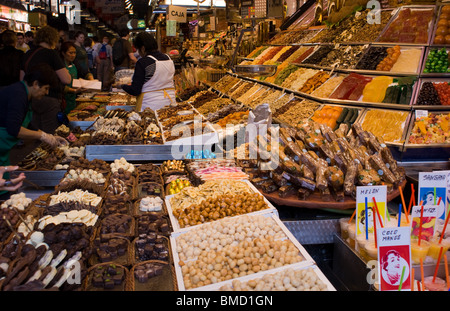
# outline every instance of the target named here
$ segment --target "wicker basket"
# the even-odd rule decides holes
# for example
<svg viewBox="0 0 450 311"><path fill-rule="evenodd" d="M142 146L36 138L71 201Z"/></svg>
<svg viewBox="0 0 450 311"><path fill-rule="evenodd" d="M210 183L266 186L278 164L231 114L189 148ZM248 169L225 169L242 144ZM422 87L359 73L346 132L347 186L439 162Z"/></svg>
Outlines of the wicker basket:
<svg viewBox="0 0 450 311"><path fill-rule="evenodd" d="M131 221L130 222L130 226L127 232L123 233L118 232L114 233L110 233L104 234L102 236L101 229L105 220L111 217L118 215L123 216L123 214L112 214L102 219L99 225L96 238L97 237L102 238L107 238L124 237L130 239L134 238L135 234L135 218L130 215L124 215L126 216L130 216Z"/></svg>
<svg viewBox="0 0 450 311"><path fill-rule="evenodd" d="M159 232L161 231L155 232L159 235L168 237L173 231L172 225L171 224L170 219L167 214L165 214L161 213L161 218L162 218L167 222L165 223L169 226L169 230L166 232ZM140 219L142 216L146 216L146 214L144 214L137 217L136 218L136 226L135 224L136 232L135 234L138 238L139 234L146 234L150 232L139 233L139 223Z"/></svg>
<svg viewBox="0 0 450 311"><path fill-rule="evenodd" d="M130 196L130 199L133 200L137 199L138 197L137 177L136 176L132 176L132 182L131 189L128 189L127 192ZM109 182L112 177L112 173L111 176L108 177L108 180ZM105 191L105 195L107 195L107 193L109 192Z"/></svg>
<svg viewBox="0 0 450 311"><path fill-rule="evenodd" d="M104 177L106 182L102 184L97 184L91 181L84 179L78 179L70 180L67 185L63 185L59 184L55 186L55 190L54 194L58 193L59 191L63 192L64 191L71 191L77 189L87 190L88 191L96 194L100 196L104 195L109 182L109 178L112 173L107 173ZM62 178L64 179L68 173L67 171Z"/></svg>
<svg viewBox="0 0 450 311"><path fill-rule="evenodd" d="M153 182L148 182L146 183L141 183L136 187L137 189L137 194L136 199L140 199L147 196L151 195L153 194L147 194L147 193L142 191L142 189L143 185L150 184L158 185L161 189L160 196L163 200L165 196L164 186L162 184Z"/></svg>
<svg viewBox="0 0 450 311"><path fill-rule="evenodd" d="M112 213L108 211L108 207L107 206L108 204L105 199L104 199L102 207L102 217L106 217L113 214L117 213L124 214L133 215L134 205L135 204L131 201L131 197L130 196L130 201L125 202L126 206L127 206L127 210L123 212L114 212Z"/></svg>
<svg viewBox="0 0 450 311"><path fill-rule="evenodd" d="M129 286L127 283L129 279L129 270L124 266L111 262L108 262L99 264L93 266L88 269L86 278L84 279L84 283L82 289L84 291L128 291ZM125 273L124 279L121 285L115 285L113 289L96 288L92 284L93 271L97 268L101 266L107 266L111 264L113 264L117 267L123 268Z"/></svg>
<svg viewBox="0 0 450 311"><path fill-rule="evenodd" d="M145 261L140 260L136 252L137 252L136 245L136 241L139 239L137 238L133 240L131 244L131 250L134 257L133 259L133 263L136 264L143 262ZM163 240L164 238L165 243L164 243L167 248L169 256L168 257L168 263L173 263L173 258L172 251L169 238L162 236ZM154 259L164 262L166 262L166 261L158 259Z"/></svg>
<svg viewBox="0 0 450 311"><path fill-rule="evenodd" d="M140 210L140 202L142 198L140 198L132 204L132 214L134 217L138 217L146 214L150 212L144 212ZM162 203L162 209L160 212L164 215L168 215L167 207L166 207L164 199L162 198L163 199ZM152 197L157 197L155 196L154 196Z"/></svg>
<svg viewBox="0 0 450 311"><path fill-rule="evenodd" d="M178 290L177 285L176 276L174 268L172 264L163 261L155 260L149 260L137 264L132 267L128 276L127 286L127 291L174 291ZM149 278L147 282L143 283L139 282L135 277L134 272L137 267L144 265L150 263L160 264L163 265L162 274Z"/></svg>
<svg viewBox="0 0 450 311"><path fill-rule="evenodd" d="M114 259L108 262L113 262L113 263L125 266L132 266L134 263L134 255L130 240L124 237L118 236L113 238L115 239L122 239L126 241L127 245L127 250L125 254ZM95 241L92 242L94 250L92 255L91 256L88 261L90 266L94 266L98 264L99 264L103 263L99 261L99 258L95 250L96 248Z"/></svg>

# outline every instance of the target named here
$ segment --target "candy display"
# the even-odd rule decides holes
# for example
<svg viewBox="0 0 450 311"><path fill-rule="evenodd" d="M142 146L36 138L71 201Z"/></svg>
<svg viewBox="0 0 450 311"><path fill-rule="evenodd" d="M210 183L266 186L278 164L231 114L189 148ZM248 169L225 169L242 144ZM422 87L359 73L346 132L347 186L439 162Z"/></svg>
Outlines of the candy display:
<svg viewBox="0 0 450 311"><path fill-rule="evenodd" d="M371 109L367 111L367 112L361 122L361 125L364 130L373 133L377 137L381 138L387 142L400 142L404 131L406 120L409 114L409 112L389 110ZM379 120L383 120L383 123L379 122Z"/></svg>
<svg viewBox="0 0 450 311"><path fill-rule="evenodd" d="M362 45L342 45L337 48L332 49L325 57L323 57L317 65L323 67L331 67L345 69L354 68L362 55L366 52L366 47Z"/></svg>
<svg viewBox="0 0 450 311"><path fill-rule="evenodd" d="M225 218L188 231L180 235L176 239L178 255L180 259L179 263L185 288L190 289L257 272L267 270L272 268L303 261L304 259L299 250L289 239L282 239L286 236L282 230L271 218L257 215L251 216L243 215L235 218ZM271 232L268 236L261 235L262 231ZM217 273L211 274L210 264ZM210 237L209 249L205 250L208 245L207 238Z"/></svg>
<svg viewBox="0 0 450 311"><path fill-rule="evenodd" d="M319 103L314 102L309 100L304 100L300 101L292 101L288 103L290 107L283 113L277 116L279 119L289 125L295 126L301 122L306 118L308 118L312 116L315 110L319 107Z"/></svg>
<svg viewBox="0 0 450 311"><path fill-rule="evenodd" d="M423 83L421 88L417 99L415 104L418 105L441 105L441 102L438 91L435 87L433 82L428 82L428 81Z"/></svg>
<svg viewBox="0 0 450 311"><path fill-rule="evenodd" d="M316 110L311 118L314 121L320 124L325 124L331 128L331 129L336 130L342 123L347 124L348 128L351 128L351 125L355 122L359 115L359 112L357 108L351 108L336 106L331 106L327 105L319 109Z"/></svg>
<svg viewBox="0 0 450 311"><path fill-rule="evenodd" d="M293 270L295 269L289 268L273 274L267 274L260 278L245 281L235 280L230 284L224 285L219 288L220 291L230 291L257 290L296 291L318 291L327 290L327 284L323 282L312 268Z"/></svg>
<svg viewBox="0 0 450 311"><path fill-rule="evenodd" d="M444 48L438 49L434 49L434 48L430 50L425 63L425 67L423 71L425 73L444 73L449 72L450 63L448 51Z"/></svg>
<svg viewBox="0 0 450 311"><path fill-rule="evenodd" d="M436 29L435 34L433 39L433 43L437 45L450 44L450 35L449 37L450 31L448 21L449 20L450 6L448 5L443 5L440 9L440 13L436 23Z"/></svg>
<svg viewBox="0 0 450 311"><path fill-rule="evenodd" d="M450 118L448 113L434 113L430 112L427 117L419 119L415 121L414 126L410 134L409 138L408 143L415 144L430 144L447 143L450 141L449 128L449 124Z"/></svg>
<svg viewBox="0 0 450 311"><path fill-rule="evenodd" d="M210 197L203 201L199 204L195 204L181 210L175 210L173 214L178 221L180 227L182 228L208 222L226 217L239 215L258 211L269 208L268 207L264 200L264 197L259 194L255 193L253 194L241 194Z"/></svg>
<svg viewBox="0 0 450 311"><path fill-rule="evenodd" d="M417 9L406 7L399 10L398 14L381 36L378 41L383 42L403 43L428 44L428 38L434 13L434 8L417 8Z"/></svg>
<svg viewBox="0 0 450 311"><path fill-rule="evenodd" d="M448 290L448 273L441 266L446 264L450 242L450 231L445 218L417 217L416 208L423 199L421 180L416 192L416 171L437 171L447 160L450 139L450 114L444 107L450 104L450 52L448 47L450 6L444 2L425 4L390 1L381 3L381 11L365 0L351 0L344 2L304 2L283 18L270 11L264 19L257 0L249 10L244 6L237 11L243 21L255 16L257 24L233 27L234 16L216 16L216 29L229 26L229 33L222 32L221 40L207 41L214 32L212 20L199 13L199 20L189 23L200 33L182 44L179 58L174 51L169 53L175 65L175 100L160 109L136 110L137 97L122 93L83 91L77 96L75 108L60 123L53 134L67 139L68 145L56 147L37 141L32 147L26 138L13 148L10 161L20 169L3 178L11 181L23 172L27 178L20 188L0 203L0 291L226 291L335 291L334 284L351 291L355 285L367 285L372 290L384 290L378 279L368 283L367 270L358 275L359 261L378 260L377 232L358 233L357 223L382 218L382 227L411 226L411 259L415 272L408 270L413 290ZM361 189L376 189L372 186L386 188L386 200L376 210L351 215ZM307 238L321 238L324 229L315 220L329 220L340 227L343 241L334 236L331 249ZM211 71L212 56L205 59L205 46L209 53L229 62L219 70ZM322 260L333 249L333 277L328 281L329 268L321 272ZM341 251L335 247L355 248L342 262ZM257 74L257 69L271 67L275 74ZM435 196L443 199L443 193L435 181ZM243 64L255 71L250 75L242 73ZM296 222L301 218L308 221L296 231ZM347 275L346 265L351 265L352 278L340 278ZM342 213L349 216L338 221L335 216ZM167 48L163 30L162 49ZM431 267L437 276L431 281ZM260 131L252 136L254 125ZM353 279L364 278L357 284Z"/></svg>
<svg viewBox="0 0 450 311"><path fill-rule="evenodd" d="M355 73L351 73L343 79L342 83L333 91L329 98L333 99L350 100L354 100L356 101L360 99L367 84L372 81L372 77L365 76Z"/></svg>
<svg viewBox="0 0 450 311"><path fill-rule="evenodd" d="M121 287L126 280L126 270L122 267L120 267L114 264L107 264L109 265L104 265L96 267L92 272L90 283L94 288L101 288L107 290L112 290L117 287Z"/></svg>
<svg viewBox="0 0 450 311"><path fill-rule="evenodd" d="M414 88L416 83L415 78L407 77L402 78L394 78L392 83L386 88L384 99L381 101L384 103L390 103L404 105L410 105L413 95Z"/></svg>

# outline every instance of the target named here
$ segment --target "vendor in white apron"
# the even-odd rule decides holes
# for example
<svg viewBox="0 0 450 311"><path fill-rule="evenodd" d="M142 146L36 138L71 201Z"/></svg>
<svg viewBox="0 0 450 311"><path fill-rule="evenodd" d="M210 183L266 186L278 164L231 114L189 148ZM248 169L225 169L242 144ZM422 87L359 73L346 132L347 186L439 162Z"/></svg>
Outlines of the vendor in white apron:
<svg viewBox="0 0 450 311"><path fill-rule="evenodd" d="M121 88L129 94L137 96L136 111L143 111L146 107L155 111L163 107L176 103L175 98L174 78L175 68L174 64L169 56L158 51L156 41L151 34L144 32L140 32L136 37L134 41L134 45L141 58L137 61L134 72L131 85L122 85Z"/></svg>

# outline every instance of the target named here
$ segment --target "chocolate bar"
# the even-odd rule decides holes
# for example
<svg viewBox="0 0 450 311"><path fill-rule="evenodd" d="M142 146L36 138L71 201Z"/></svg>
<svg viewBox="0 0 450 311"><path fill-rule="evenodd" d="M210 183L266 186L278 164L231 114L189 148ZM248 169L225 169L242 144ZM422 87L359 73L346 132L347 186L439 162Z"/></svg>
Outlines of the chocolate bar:
<svg viewBox="0 0 450 311"><path fill-rule="evenodd" d="M299 188L297 191L298 199L301 200L305 200L310 196L313 191L310 190L305 188Z"/></svg>
<svg viewBox="0 0 450 311"><path fill-rule="evenodd" d="M283 186L278 189L278 193L279 197L284 198L290 196L295 195L295 194L297 190L294 186L290 185L287 185Z"/></svg>

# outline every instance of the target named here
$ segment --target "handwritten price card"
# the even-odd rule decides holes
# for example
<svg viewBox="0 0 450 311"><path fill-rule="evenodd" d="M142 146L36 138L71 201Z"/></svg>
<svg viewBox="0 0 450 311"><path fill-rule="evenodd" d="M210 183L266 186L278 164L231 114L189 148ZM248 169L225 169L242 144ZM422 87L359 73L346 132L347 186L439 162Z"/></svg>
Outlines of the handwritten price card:
<svg viewBox="0 0 450 311"><path fill-rule="evenodd" d="M375 203L384 225L386 215L387 199L387 186L361 186L357 187L356 202L356 212L355 216L356 226L356 235L361 234L366 232L366 222L368 227L367 229L370 234L374 231L373 223L374 225L375 209ZM378 221L377 229L380 225ZM366 203L367 205L367 213L366 210Z"/></svg>

